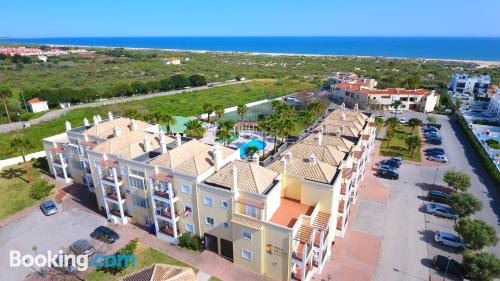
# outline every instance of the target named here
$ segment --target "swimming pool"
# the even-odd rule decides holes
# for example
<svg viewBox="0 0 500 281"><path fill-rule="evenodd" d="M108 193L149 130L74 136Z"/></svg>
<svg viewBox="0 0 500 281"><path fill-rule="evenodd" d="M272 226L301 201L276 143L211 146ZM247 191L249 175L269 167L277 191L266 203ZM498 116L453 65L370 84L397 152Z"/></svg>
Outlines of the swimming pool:
<svg viewBox="0 0 500 281"><path fill-rule="evenodd" d="M240 156L241 158L245 158L247 157L245 153L249 146L255 146L257 147L259 152L263 150L265 148L266 144L264 141L260 140L251 140L240 147Z"/></svg>

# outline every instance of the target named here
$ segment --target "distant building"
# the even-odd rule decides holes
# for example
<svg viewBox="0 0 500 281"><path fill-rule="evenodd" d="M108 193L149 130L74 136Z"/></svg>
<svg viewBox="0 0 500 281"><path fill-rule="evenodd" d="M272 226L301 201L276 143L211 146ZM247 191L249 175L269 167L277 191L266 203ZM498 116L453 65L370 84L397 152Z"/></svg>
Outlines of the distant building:
<svg viewBox="0 0 500 281"><path fill-rule="evenodd" d="M46 111L50 110L49 109L47 101L43 101L38 98L33 98L27 102L29 111L33 112L34 113Z"/></svg>
<svg viewBox="0 0 500 281"><path fill-rule="evenodd" d="M488 89L491 82L490 76L488 74L484 74L480 76L472 76L462 73L458 74L454 74L451 79L449 87L449 91L459 95L466 95L473 96L486 97Z"/></svg>
<svg viewBox="0 0 500 281"><path fill-rule="evenodd" d="M497 88L496 93L491 96L490 102L488 108L488 112L491 113L492 117L496 119L498 121L500 121L500 88Z"/></svg>
<svg viewBox="0 0 500 281"><path fill-rule="evenodd" d="M47 62L48 57L47 56L39 55L38 58L39 61Z"/></svg>
<svg viewBox="0 0 500 281"><path fill-rule="evenodd" d="M181 63L180 59L179 59L175 57L168 57L170 58L166 58L163 60L165 64L170 65L180 65Z"/></svg>

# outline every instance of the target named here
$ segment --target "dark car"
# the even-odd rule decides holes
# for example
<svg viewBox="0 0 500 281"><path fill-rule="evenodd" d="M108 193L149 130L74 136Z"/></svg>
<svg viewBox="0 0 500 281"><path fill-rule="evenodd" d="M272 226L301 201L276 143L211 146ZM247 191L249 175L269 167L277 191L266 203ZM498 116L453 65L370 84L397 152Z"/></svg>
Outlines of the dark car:
<svg viewBox="0 0 500 281"><path fill-rule="evenodd" d="M396 171L390 170L379 170L376 175L379 177L389 179L397 180L399 179L399 175Z"/></svg>
<svg viewBox="0 0 500 281"><path fill-rule="evenodd" d="M380 165L385 165L390 166L394 168L399 168L401 164L396 160L390 159L386 159L379 162Z"/></svg>
<svg viewBox="0 0 500 281"><path fill-rule="evenodd" d="M432 127L434 127L438 129L441 129L441 124L436 123L434 124L431 123L427 124L427 126Z"/></svg>
<svg viewBox="0 0 500 281"><path fill-rule="evenodd" d="M464 270L461 264L457 261L453 259L441 255L437 255L433 258L432 263L432 267L437 270L443 272L447 272L447 274L451 274L460 277L464 277Z"/></svg>
<svg viewBox="0 0 500 281"><path fill-rule="evenodd" d="M448 195L447 193L435 190L430 190L427 197L429 201L434 202L442 203L446 203L449 197L449 193Z"/></svg>
<svg viewBox="0 0 500 281"><path fill-rule="evenodd" d="M114 243L115 242L119 239L119 234L107 227L103 226L98 226L90 235L90 237L104 242L110 244Z"/></svg>
<svg viewBox="0 0 500 281"><path fill-rule="evenodd" d="M53 215L53 214L57 213L58 210L56 205L54 201L52 200L46 200L40 204L40 208L43 213L47 216Z"/></svg>
<svg viewBox="0 0 500 281"><path fill-rule="evenodd" d="M426 155L429 156L436 156L440 155L444 156L445 154L444 152L438 151L429 151L431 152L426 152Z"/></svg>
<svg viewBox="0 0 500 281"><path fill-rule="evenodd" d="M440 145L442 144L442 140L439 138L428 138L427 141L429 144Z"/></svg>
<svg viewBox="0 0 500 281"><path fill-rule="evenodd" d="M429 148L425 150L426 153L433 152L440 152L444 154L444 149L442 148L436 147L432 147L434 148Z"/></svg>
<svg viewBox="0 0 500 281"><path fill-rule="evenodd" d="M78 255L82 255L89 256L95 253L95 249L92 244L88 241L83 239L79 240L78 240L71 244L69 248L70 248L71 251Z"/></svg>

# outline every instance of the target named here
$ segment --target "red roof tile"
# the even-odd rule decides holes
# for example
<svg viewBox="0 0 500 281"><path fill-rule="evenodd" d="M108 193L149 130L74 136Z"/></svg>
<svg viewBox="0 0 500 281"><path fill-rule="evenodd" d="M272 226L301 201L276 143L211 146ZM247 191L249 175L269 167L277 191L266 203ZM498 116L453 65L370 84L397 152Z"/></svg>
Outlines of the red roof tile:
<svg viewBox="0 0 500 281"><path fill-rule="evenodd" d="M40 99L38 98L33 98L28 101L26 102L29 103L37 103L44 102Z"/></svg>

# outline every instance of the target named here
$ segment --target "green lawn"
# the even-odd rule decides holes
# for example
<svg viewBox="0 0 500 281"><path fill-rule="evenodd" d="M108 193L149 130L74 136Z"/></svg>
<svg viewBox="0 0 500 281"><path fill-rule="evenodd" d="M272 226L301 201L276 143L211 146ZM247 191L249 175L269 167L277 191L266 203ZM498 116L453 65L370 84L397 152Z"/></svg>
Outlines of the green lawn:
<svg viewBox="0 0 500 281"><path fill-rule="evenodd" d="M13 214L40 202L42 200L35 200L30 197L30 186L27 182L24 170L24 166L21 164L7 167L0 171L0 219L3 219ZM34 162L33 169L33 178L40 178L42 167Z"/></svg>
<svg viewBox="0 0 500 281"><path fill-rule="evenodd" d="M116 114L121 115L129 108L134 108L143 113L164 111L172 115L190 116L202 113L202 107L204 103L221 104L225 107L237 106L236 105L279 96L295 91L306 89L311 89L315 86L310 83L285 80L273 81L263 81L253 82L246 84L220 87L188 93L177 94L170 96L154 98L140 101L129 102L119 105L106 106L98 108L89 108L77 109L69 112L62 117L30 127L26 129L0 135L0 159L3 159L15 156L8 148L9 140L18 135L24 136L33 141L34 147L31 152L39 151L43 149L41 139L60 133L64 132L64 122L68 120L75 127L83 125L83 118L86 117L91 121L93 115L100 114L105 118L106 112L110 110L115 112Z"/></svg>
<svg viewBox="0 0 500 281"><path fill-rule="evenodd" d="M382 142L380 150L380 154L384 156L388 156L401 157L404 159L419 162L421 161L420 156L419 150L415 150L413 158L405 142L406 137L412 135L412 128L408 126L398 125L395 130L394 137L393 137L389 148L387 148L387 141L386 137ZM419 127L415 127L415 134L418 134Z"/></svg>
<svg viewBox="0 0 500 281"><path fill-rule="evenodd" d="M199 270L174 258L152 248L148 248L144 250L136 253L136 268L129 267L119 274L113 275L109 273L105 273L101 271L94 270L88 274L85 278L85 280L90 281L99 281L104 280L108 281L113 280L117 280L121 277L148 266L157 263L169 264L178 266L191 267L196 272Z"/></svg>

